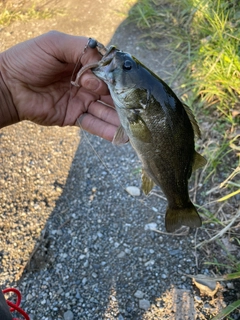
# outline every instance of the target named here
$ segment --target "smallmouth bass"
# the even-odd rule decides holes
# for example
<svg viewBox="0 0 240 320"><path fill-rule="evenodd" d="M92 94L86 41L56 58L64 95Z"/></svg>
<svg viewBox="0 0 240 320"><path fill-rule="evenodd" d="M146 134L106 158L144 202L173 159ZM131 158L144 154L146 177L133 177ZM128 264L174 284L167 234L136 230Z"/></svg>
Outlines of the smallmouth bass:
<svg viewBox="0 0 240 320"><path fill-rule="evenodd" d="M93 73L107 84L120 119L121 125L116 132L113 143L118 145L129 141L136 152L142 164L142 188L145 194L149 193L155 184L160 186L168 201L165 220L165 225L167 232L174 232L183 225L194 228L202 225L201 219L196 209L189 198L188 187L188 181L191 175L192 171L206 164L206 160L201 155L195 151L194 142L194 135L200 136L200 131L196 121L190 109L182 103L168 85L155 74L130 54L111 47L96 67L91 69Z"/></svg>

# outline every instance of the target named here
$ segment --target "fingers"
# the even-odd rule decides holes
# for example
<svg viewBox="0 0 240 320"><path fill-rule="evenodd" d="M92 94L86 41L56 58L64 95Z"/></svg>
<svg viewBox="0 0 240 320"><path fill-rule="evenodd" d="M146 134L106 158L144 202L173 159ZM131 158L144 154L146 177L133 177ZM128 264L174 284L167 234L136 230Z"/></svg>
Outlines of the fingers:
<svg viewBox="0 0 240 320"><path fill-rule="evenodd" d="M115 133L120 123L116 110L113 109L107 106L102 104L102 103L98 101L90 104L88 108L88 113L84 113L76 122L76 125L80 126L85 130L93 134L101 137L107 140L112 141Z"/></svg>
<svg viewBox="0 0 240 320"><path fill-rule="evenodd" d="M88 113L99 119L103 120L103 121L113 125L117 127L120 125L120 121L117 114L116 110L105 105L98 101L97 102L93 102L88 108Z"/></svg>
<svg viewBox="0 0 240 320"><path fill-rule="evenodd" d="M109 105L110 106L114 109L115 109L115 107L113 101L113 100L110 94L106 95L101 96L101 99L98 100L100 100L104 102L104 103Z"/></svg>
<svg viewBox="0 0 240 320"><path fill-rule="evenodd" d="M89 114L85 113L87 114L84 114L77 120L76 125L89 132L92 134L96 135L109 141L112 141L114 136L117 129L117 127L106 122L100 119L93 116L94 115Z"/></svg>

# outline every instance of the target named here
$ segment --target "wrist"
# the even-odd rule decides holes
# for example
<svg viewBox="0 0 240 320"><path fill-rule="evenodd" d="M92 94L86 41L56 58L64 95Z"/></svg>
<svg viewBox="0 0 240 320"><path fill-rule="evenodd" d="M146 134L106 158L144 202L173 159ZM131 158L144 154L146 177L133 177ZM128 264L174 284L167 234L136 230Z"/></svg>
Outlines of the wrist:
<svg viewBox="0 0 240 320"><path fill-rule="evenodd" d="M1 68L2 62L0 58L0 128L16 123L19 121L19 117L16 109L13 102L12 96L4 80L4 79Z"/></svg>

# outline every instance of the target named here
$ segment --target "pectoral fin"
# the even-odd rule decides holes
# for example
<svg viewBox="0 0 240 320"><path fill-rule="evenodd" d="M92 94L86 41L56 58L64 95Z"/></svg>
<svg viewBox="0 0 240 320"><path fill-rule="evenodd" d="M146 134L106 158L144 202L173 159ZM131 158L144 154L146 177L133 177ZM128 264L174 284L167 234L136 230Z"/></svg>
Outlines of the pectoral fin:
<svg viewBox="0 0 240 320"><path fill-rule="evenodd" d="M194 163L193 161L192 171L193 171L197 169L206 165L207 161L206 159L197 152L195 150L194 157Z"/></svg>
<svg viewBox="0 0 240 320"><path fill-rule="evenodd" d="M116 145L121 145L126 143L130 140L129 139L123 127L121 126L119 126L116 132L112 141L113 144Z"/></svg>
<svg viewBox="0 0 240 320"><path fill-rule="evenodd" d="M135 115L128 118L129 122L129 127L131 131L133 137L143 142L151 142L151 133L147 126L141 117L140 115L134 114Z"/></svg>
<svg viewBox="0 0 240 320"><path fill-rule="evenodd" d="M149 179L149 177L146 173L144 169L142 169L142 175L141 177L142 181L142 185L141 187L145 195L147 195L152 189L154 185L154 183L150 177Z"/></svg>

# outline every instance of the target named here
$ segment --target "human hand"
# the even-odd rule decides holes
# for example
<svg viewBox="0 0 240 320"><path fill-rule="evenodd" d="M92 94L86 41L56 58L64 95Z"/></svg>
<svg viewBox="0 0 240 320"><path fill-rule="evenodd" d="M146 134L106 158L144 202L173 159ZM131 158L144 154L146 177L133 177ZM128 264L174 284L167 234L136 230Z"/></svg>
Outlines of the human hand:
<svg viewBox="0 0 240 320"><path fill-rule="evenodd" d="M100 80L90 71L85 72L80 80L81 84L80 88L71 87L70 83L74 78L75 68L80 58L81 66L100 60L101 57L97 50L89 48L82 54L89 38L69 35L55 31L51 31L36 38L26 41L15 46L4 52L0 56L0 70L3 83L7 88L11 97L12 104L7 108L11 108L11 121L7 120L7 124L13 123L24 120L29 120L41 125L56 125L60 126L75 125L80 122L82 128L93 134L100 136L111 141L119 124L119 120L115 110L97 101L101 100L113 106L113 104L106 85Z"/></svg>

